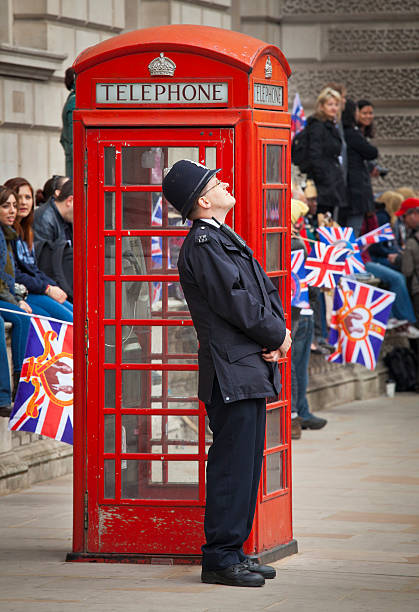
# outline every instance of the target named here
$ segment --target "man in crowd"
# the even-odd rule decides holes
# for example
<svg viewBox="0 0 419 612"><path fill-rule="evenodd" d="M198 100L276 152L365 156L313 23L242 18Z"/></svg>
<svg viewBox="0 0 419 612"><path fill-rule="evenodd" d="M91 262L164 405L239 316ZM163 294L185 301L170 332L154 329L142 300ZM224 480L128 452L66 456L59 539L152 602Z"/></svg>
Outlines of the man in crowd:
<svg viewBox="0 0 419 612"><path fill-rule="evenodd" d="M239 586L262 586L267 578L275 578L275 568L257 564L245 555L242 547L252 528L263 456L266 414L266 397L279 394L280 378L277 361L286 355L291 345L290 332L286 328L281 302L276 289L243 240L224 224L225 217L235 204L235 199L227 189L229 184L216 179L217 170L211 170L196 162L181 160L174 164L163 181L163 192L167 200L182 213L183 221L187 218L194 222L181 248L178 265L181 283L199 339L199 399L205 403L214 441L208 453L207 478L207 495L204 525L206 541L202 548L202 582Z"/></svg>
<svg viewBox="0 0 419 612"><path fill-rule="evenodd" d="M38 267L58 284L67 294L72 302L73 290L73 184L71 180L67 180L63 185L59 193L44 205L36 210L34 221L34 235L35 249Z"/></svg>

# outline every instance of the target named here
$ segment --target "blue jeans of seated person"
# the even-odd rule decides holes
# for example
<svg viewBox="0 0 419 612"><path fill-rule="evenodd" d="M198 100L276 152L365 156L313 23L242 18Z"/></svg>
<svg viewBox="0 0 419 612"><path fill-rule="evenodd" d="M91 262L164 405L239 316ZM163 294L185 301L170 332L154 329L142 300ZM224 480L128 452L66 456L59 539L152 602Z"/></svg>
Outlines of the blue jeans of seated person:
<svg viewBox="0 0 419 612"><path fill-rule="evenodd" d="M299 417L303 419L307 419L313 416L310 412L307 399L306 392L308 384L308 368L310 356L310 349L313 337L314 324L313 319L313 315L300 315L298 325L294 339L291 346L291 352L292 374L294 373L295 386L297 389L295 404Z"/></svg>
<svg viewBox="0 0 419 612"><path fill-rule="evenodd" d="M390 267L374 262L366 262L365 265L367 271L380 279L387 284L389 290L395 293L396 296L392 306L390 316L400 320L407 320L412 323L416 321L416 318L406 283L406 279L402 273L392 269Z"/></svg>
<svg viewBox="0 0 419 612"><path fill-rule="evenodd" d="M24 313L24 311L18 306L2 300L0 300L0 308L16 311L16 314L0 310L0 314L4 321L11 322L13 326L12 329L12 358L14 371L20 371L25 354L26 345L30 322L30 317L17 313Z"/></svg>
<svg viewBox="0 0 419 612"><path fill-rule="evenodd" d="M27 298L27 303L31 306L33 313L69 322L73 322L73 306L70 302L66 301L62 304L61 304L52 298L46 295L36 294L30 293Z"/></svg>
<svg viewBox="0 0 419 612"><path fill-rule="evenodd" d="M8 406L11 402L11 396L10 377L5 335L5 331L4 320L0 315L0 406Z"/></svg>

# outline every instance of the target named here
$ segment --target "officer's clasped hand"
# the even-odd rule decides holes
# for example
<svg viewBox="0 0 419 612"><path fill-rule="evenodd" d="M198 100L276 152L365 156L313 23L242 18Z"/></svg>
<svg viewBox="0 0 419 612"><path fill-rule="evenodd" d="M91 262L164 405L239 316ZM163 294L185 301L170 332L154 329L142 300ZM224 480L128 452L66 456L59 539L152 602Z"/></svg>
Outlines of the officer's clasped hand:
<svg viewBox="0 0 419 612"><path fill-rule="evenodd" d="M273 350L268 352L267 349L263 349L262 353L262 357L265 361L272 362L276 362L283 357L283 356L280 349Z"/></svg>

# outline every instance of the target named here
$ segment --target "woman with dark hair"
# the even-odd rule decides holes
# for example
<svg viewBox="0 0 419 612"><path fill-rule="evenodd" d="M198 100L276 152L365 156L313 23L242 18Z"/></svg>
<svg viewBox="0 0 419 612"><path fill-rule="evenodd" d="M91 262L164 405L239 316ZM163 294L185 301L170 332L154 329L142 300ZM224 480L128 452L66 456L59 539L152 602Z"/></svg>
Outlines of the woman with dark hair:
<svg viewBox="0 0 419 612"><path fill-rule="evenodd" d="M34 216L33 205L33 189L27 180L21 177L16 177L6 181L5 186L13 190L17 197L17 213L13 226L17 235L13 245L16 281L24 285L28 291L27 301L34 313L72 322L73 318L73 305L67 301L67 294L50 278L39 269L36 263L33 245L33 220Z"/></svg>
<svg viewBox="0 0 419 612"><path fill-rule="evenodd" d="M347 148L348 171L347 176L347 191L348 207L344 212L344 217L340 220L342 224L353 228L355 237L359 236L365 213L366 214L374 212L374 198L370 178L370 174L366 162L375 159L378 154L377 148L370 144L356 124L357 122L358 111L356 103L352 100L348 98L342 116L342 120Z"/></svg>
<svg viewBox="0 0 419 612"><path fill-rule="evenodd" d="M56 198L59 194L64 183L69 180L68 177L60 175L54 175L46 181L42 189L37 189L35 196L36 206L39 206L50 201L51 198Z"/></svg>
<svg viewBox="0 0 419 612"><path fill-rule="evenodd" d="M363 135L367 138L374 138L375 134L374 117L374 108L371 102L365 99L360 99L357 104L359 113L357 119L357 124Z"/></svg>
<svg viewBox="0 0 419 612"><path fill-rule="evenodd" d="M16 238L16 233L13 228L17 212L17 198L12 190L0 185L0 313L3 320L12 323L12 351L14 391L16 391L24 358L30 318L19 314L23 312L30 314L32 311L29 305L20 297L15 294L15 286L14 261L12 245ZM10 387L5 379L2 385L3 389L2 398L4 416L9 416L9 403ZM7 354L5 363L3 363L5 357L3 353L1 367L4 377L5 371L9 377Z"/></svg>
<svg viewBox="0 0 419 612"><path fill-rule="evenodd" d="M308 150L307 155L310 168L307 173L307 177L314 180L318 196L318 212L322 213L331 212L337 214L337 209L346 206L344 177L341 162L342 140L336 123L339 119L341 98L340 94L327 86L319 95L316 102L315 113L307 119Z"/></svg>

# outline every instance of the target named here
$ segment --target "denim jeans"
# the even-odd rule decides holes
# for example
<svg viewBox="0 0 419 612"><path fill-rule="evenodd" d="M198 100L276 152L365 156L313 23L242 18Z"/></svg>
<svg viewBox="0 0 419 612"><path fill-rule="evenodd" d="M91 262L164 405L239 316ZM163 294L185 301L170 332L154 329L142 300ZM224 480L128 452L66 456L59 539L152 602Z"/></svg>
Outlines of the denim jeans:
<svg viewBox="0 0 419 612"><path fill-rule="evenodd" d="M0 315L0 406L8 406L11 402L11 396L10 377L5 335L5 331L4 320Z"/></svg>
<svg viewBox="0 0 419 612"><path fill-rule="evenodd" d="M26 345L30 322L30 317L17 313L24 313L24 311L18 306L2 300L0 300L0 308L16 311L16 314L0 310L0 314L4 321L11 322L13 326L12 329L12 358L14 371L20 371L22 367L22 363L25 355Z"/></svg>
<svg viewBox="0 0 419 612"><path fill-rule="evenodd" d="M49 296L30 293L27 298L27 303L31 306L33 313L69 322L73 322L73 305L67 301L61 304Z"/></svg>
<svg viewBox="0 0 419 612"><path fill-rule="evenodd" d="M292 391L292 403L297 411L300 418L306 419L312 417L309 408L306 393L308 382L308 368L310 356L310 349L312 341L314 324L312 315L300 315L298 326L292 345L291 352L291 369Z"/></svg>
<svg viewBox="0 0 419 612"><path fill-rule="evenodd" d="M415 322L416 318L409 293L407 287L405 278L403 274L384 265L374 262L365 262L366 270L386 283L390 291L394 292L396 296L392 306L392 310L390 316L400 320L407 320L410 322Z"/></svg>

